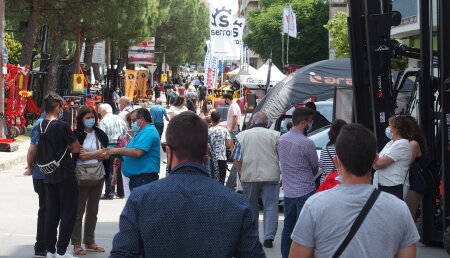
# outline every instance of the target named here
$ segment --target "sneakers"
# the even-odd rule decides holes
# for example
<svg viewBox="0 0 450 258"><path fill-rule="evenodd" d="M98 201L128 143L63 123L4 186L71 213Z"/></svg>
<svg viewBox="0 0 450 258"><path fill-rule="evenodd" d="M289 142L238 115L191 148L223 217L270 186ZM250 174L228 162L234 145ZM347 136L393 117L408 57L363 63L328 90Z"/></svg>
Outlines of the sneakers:
<svg viewBox="0 0 450 258"><path fill-rule="evenodd" d="M263 246L267 248L273 248L273 240L271 239L267 239L265 240L264 241Z"/></svg>
<svg viewBox="0 0 450 258"><path fill-rule="evenodd" d="M34 257L44 257L42 258L46 257L47 253L47 252L46 250L43 250L39 251L35 251L35 253Z"/></svg>
<svg viewBox="0 0 450 258"><path fill-rule="evenodd" d="M46 254L46 258L55 258L55 254L48 252Z"/></svg>
<svg viewBox="0 0 450 258"><path fill-rule="evenodd" d="M54 256L56 258L79 258L74 256L73 255L73 254L68 251L65 251L67 252L63 255L59 255L57 252Z"/></svg>

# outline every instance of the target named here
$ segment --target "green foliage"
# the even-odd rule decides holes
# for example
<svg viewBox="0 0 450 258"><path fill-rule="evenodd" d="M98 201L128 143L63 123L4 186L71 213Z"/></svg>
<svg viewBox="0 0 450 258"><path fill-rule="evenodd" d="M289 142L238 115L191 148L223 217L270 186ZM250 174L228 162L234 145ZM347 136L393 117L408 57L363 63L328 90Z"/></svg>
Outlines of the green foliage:
<svg viewBox="0 0 450 258"><path fill-rule="evenodd" d="M321 60L328 59L328 32L322 27L328 20L328 5L326 2L314 0L292 0L292 6L297 18L297 38L289 38L289 63L306 65ZM244 41L252 50L263 58L268 58L270 51L273 51L273 62L280 67L282 60L282 39L281 35L282 29L282 5L278 3L274 3L265 10L257 9L250 11L247 20L251 33L243 37ZM276 1L267 1L270 2L278 2Z"/></svg>
<svg viewBox="0 0 450 258"><path fill-rule="evenodd" d="M343 12L337 12L334 17L330 20L328 22L324 27L330 32L331 36L330 43L335 49L335 54L337 58L344 58L350 56L350 52L348 32L347 19L347 13Z"/></svg>
<svg viewBox="0 0 450 258"><path fill-rule="evenodd" d="M21 56L22 44L18 41L13 39L10 34L5 34L5 43L6 47L8 50L8 63L11 64L15 65L19 64L20 56Z"/></svg>
<svg viewBox="0 0 450 258"><path fill-rule="evenodd" d="M206 40L208 36L208 11L206 7L197 0L161 0L161 8L164 10L170 10L165 17L166 19L162 21L160 26L156 29L156 52L166 53L166 63L173 66L177 66L187 62L200 62L204 57L205 52L204 49ZM159 62L162 62L162 54L158 55Z"/></svg>

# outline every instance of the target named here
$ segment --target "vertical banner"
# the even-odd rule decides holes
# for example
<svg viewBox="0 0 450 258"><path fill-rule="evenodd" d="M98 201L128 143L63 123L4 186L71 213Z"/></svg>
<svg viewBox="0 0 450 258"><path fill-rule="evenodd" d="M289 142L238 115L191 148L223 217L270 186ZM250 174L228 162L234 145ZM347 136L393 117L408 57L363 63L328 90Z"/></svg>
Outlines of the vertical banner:
<svg viewBox="0 0 450 258"><path fill-rule="evenodd" d="M235 47L233 35L233 26L234 20L233 16L237 13L238 9L238 5L237 0L209 0L210 22L210 29L211 51L213 56L223 59L234 56L234 47Z"/></svg>
<svg viewBox="0 0 450 258"><path fill-rule="evenodd" d="M134 100L134 98L138 96L136 86L138 73L134 70L126 70L125 73L125 96L127 96L131 99L129 100Z"/></svg>
<svg viewBox="0 0 450 258"><path fill-rule="evenodd" d="M234 40L233 49L233 54L224 58L226 60L240 60L241 58L241 51L243 43L243 33L245 22L245 18L235 18L233 24L233 42Z"/></svg>
<svg viewBox="0 0 450 258"><path fill-rule="evenodd" d="M146 95L147 89L148 75L148 71L146 70L142 70L138 71L138 78L137 83L139 92L139 96L143 98L147 97L147 93Z"/></svg>

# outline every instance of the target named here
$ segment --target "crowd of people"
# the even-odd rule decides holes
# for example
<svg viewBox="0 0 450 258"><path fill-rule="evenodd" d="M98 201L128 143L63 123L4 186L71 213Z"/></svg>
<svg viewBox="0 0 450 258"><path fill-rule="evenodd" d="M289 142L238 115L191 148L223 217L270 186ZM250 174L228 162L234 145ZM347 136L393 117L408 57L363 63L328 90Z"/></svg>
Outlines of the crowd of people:
<svg viewBox="0 0 450 258"><path fill-rule="evenodd" d="M109 257L265 257L263 248L273 248L278 225L280 188L284 194L283 202L284 218L280 250L282 257L364 257L380 256L415 257L415 244L419 238L413 219L424 193L410 183L409 171L427 152L426 143L420 128L414 118L403 115L390 117L386 135L390 140L378 155L375 136L366 128L337 119L330 124L328 144L317 155L315 143L307 137L312 128L326 124L313 104L296 108L292 115L292 125L286 134L270 129L269 117L263 112L254 113L249 129L241 131L241 109L230 93L223 96L228 109L226 116L214 108L214 99L202 92L202 81L197 77L189 84L166 88L164 93L168 108L164 108L161 99L157 98L151 108L132 108L132 102L126 97L118 98L116 115L109 104L101 104L97 109L86 105L79 109L76 118L76 130L72 131L68 125L60 120L64 103L60 96L51 93L44 100L44 112L40 119L33 125L25 175L32 175L34 188L39 198L39 205L35 254L40 257L74 257L67 249L71 241L74 255L85 255L87 251L106 252L94 240L100 199L127 198L126 204L120 217L120 230L114 238ZM166 142L167 164L166 177L160 179L161 138L164 134ZM316 193L318 184L325 182L331 175L336 184ZM260 200L263 208L263 228L258 229ZM226 182L229 160L233 162ZM258 238L261 230L263 239Z"/></svg>

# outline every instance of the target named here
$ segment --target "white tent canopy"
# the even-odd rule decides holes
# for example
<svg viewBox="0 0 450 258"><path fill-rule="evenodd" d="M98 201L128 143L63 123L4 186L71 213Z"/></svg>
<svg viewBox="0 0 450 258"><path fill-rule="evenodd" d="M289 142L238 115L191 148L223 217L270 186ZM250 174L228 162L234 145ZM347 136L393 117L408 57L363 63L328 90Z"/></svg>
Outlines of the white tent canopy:
<svg viewBox="0 0 450 258"><path fill-rule="evenodd" d="M252 74L256 72L257 72L257 70L251 66L247 64L242 64L240 67L234 70L227 73L228 76L242 75L245 74ZM248 73L247 71L248 68Z"/></svg>
<svg viewBox="0 0 450 258"><path fill-rule="evenodd" d="M250 73L250 75L241 75L239 78L240 82L245 86L249 88L259 88L258 85L266 85L267 83L267 77L269 69L269 63L267 60L266 63L261 66L255 73ZM271 68L270 85L275 85L286 77L275 65L272 65Z"/></svg>

